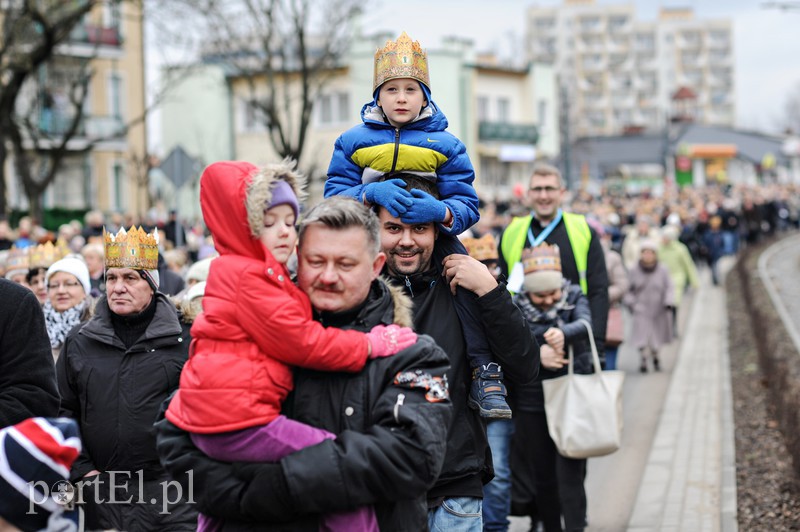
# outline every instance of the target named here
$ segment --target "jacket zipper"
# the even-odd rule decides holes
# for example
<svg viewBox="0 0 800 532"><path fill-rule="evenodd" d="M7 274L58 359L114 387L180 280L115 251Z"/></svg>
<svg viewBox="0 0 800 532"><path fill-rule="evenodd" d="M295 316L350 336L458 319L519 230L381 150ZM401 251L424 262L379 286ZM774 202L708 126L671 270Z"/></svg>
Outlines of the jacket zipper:
<svg viewBox="0 0 800 532"><path fill-rule="evenodd" d="M401 393L399 393L397 399L396 403L394 406L394 416L395 420L398 424L400 423L399 418L399 408L404 404L405 394Z"/></svg>
<svg viewBox="0 0 800 532"><path fill-rule="evenodd" d="M398 159L399 155L400 132L399 128L395 128L395 141L393 161L390 173L391 175L395 172Z"/></svg>
<svg viewBox="0 0 800 532"><path fill-rule="evenodd" d="M409 291L412 298L413 300L414 296L413 289L409 279L407 275L405 278L405 285Z"/></svg>

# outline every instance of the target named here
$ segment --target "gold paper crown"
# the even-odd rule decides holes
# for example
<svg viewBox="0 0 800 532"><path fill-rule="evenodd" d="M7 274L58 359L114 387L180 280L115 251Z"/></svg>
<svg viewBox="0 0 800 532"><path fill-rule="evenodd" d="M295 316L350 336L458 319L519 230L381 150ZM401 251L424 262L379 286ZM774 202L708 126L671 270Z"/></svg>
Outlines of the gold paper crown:
<svg viewBox="0 0 800 532"><path fill-rule="evenodd" d="M132 226L128 232L122 227L116 235L108 232L104 228L105 268L128 268L138 270L155 270L158 266L158 239L157 232L147 234L142 227Z"/></svg>
<svg viewBox="0 0 800 532"><path fill-rule="evenodd" d="M429 90L430 88L427 53L423 51L418 41L413 41L404 31L396 41L387 40L386 45L375 52L373 92L386 81L401 78L412 78L424 84Z"/></svg>
<svg viewBox="0 0 800 532"><path fill-rule="evenodd" d="M533 248L527 248L523 250L522 259L524 274L528 274L543 271L554 271L561 272L561 264L560 251L557 245L549 245L545 243Z"/></svg>
<svg viewBox="0 0 800 532"><path fill-rule="evenodd" d="M28 247L29 253L29 268L48 268L54 263L70 253L68 245L63 239L59 239L55 246L51 241L35 246Z"/></svg>
<svg viewBox="0 0 800 532"><path fill-rule="evenodd" d="M29 256L27 248L16 248L16 246L12 246L9 251L5 264L5 271L9 272L13 270L28 269L29 267Z"/></svg>
<svg viewBox="0 0 800 532"><path fill-rule="evenodd" d="M495 240L491 233L488 233L481 238L465 238L461 240L467 250L468 254L473 258L479 261L484 261L499 260L499 257Z"/></svg>

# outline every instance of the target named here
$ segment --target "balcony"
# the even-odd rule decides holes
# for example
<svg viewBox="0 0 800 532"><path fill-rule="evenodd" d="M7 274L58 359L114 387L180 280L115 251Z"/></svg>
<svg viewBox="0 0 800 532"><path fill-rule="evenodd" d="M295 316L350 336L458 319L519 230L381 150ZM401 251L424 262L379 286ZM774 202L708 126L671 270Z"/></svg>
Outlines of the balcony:
<svg viewBox="0 0 800 532"><path fill-rule="evenodd" d="M535 145L538 141L539 135L537 126L533 124L515 124L503 122L488 122L484 121L479 123L479 141L491 141L512 142Z"/></svg>
<svg viewBox="0 0 800 532"><path fill-rule="evenodd" d="M119 27L105 27L89 24L80 24L71 31L69 41L74 44L86 44L117 47L122 45L123 42Z"/></svg>
<svg viewBox="0 0 800 532"><path fill-rule="evenodd" d="M79 125L73 137L77 139L98 140L111 140L123 137L124 123L120 117L91 115L93 116L85 116ZM42 110L39 114L38 128L42 134L52 137L58 137L65 134L69 129L72 123L73 115L61 112L48 110Z"/></svg>

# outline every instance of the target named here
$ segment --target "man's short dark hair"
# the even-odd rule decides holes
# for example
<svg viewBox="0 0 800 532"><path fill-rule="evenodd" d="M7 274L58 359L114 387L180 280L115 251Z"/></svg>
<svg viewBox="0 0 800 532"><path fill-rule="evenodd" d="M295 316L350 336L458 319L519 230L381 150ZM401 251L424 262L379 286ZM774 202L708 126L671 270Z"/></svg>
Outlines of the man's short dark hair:
<svg viewBox="0 0 800 532"><path fill-rule="evenodd" d="M397 178L405 181L407 185L406 189L408 190L417 189L425 192L437 199L440 199L438 188L435 182L427 178L415 174L404 172L398 172L391 174L386 174L381 177L379 181L384 181Z"/></svg>
<svg viewBox="0 0 800 532"><path fill-rule="evenodd" d="M380 251L380 232L378 219L370 209L361 203L351 198L344 196L332 196L317 204L308 211L300 222L298 231L299 247L302 247L305 232L310 225L320 225L333 229L346 229L352 227L360 227L366 231L368 248L374 258Z"/></svg>

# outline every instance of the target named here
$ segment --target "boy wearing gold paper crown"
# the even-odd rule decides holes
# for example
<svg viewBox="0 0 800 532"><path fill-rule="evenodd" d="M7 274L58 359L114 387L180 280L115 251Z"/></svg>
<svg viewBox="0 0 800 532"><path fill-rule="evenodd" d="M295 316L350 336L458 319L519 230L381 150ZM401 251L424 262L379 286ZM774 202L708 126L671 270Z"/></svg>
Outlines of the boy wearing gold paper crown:
<svg viewBox="0 0 800 532"><path fill-rule="evenodd" d="M468 254L456 237L479 220L477 193L472 185L475 173L463 142L446 130L449 121L431 98L427 53L403 31L396 41L387 41L385 47L376 51L374 64L373 99L364 105L361 112L362 122L344 133L336 140L324 192L324 196L345 195L371 205L383 206L393 216L408 224L438 223L440 234L434 253L434 263L441 264L446 256L453 254ZM467 291L459 288L455 306L462 323L474 380L469 401L470 406L479 410L481 416L491 418L511 418L511 411L506 401L501 368L494 362L479 320L476 305ZM407 190L402 174L412 174L436 183L441 200L421 190Z"/></svg>
<svg viewBox="0 0 800 532"><path fill-rule="evenodd" d="M582 321L592 324L588 299L582 292L580 286L574 285L562 276L559 246L545 244L523 250L522 259L524 273L523 290L515 296L514 301L521 310L540 346L541 367L534 382L513 389L512 402L515 409L515 430L511 443L510 464L515 503L519 502L526 507L538 507L538 518L543 522L544 530L562 530L561 520L563 515L565 530L583 530L586 525L586 496L583 482L586 468L586 460L566 458L558 453L550 437L545 413L542 380L566 375L568 368L568 360L565 355L571 345L574 351L574 373L592 373L590 352L588 348L588 331Z"/></svg>

